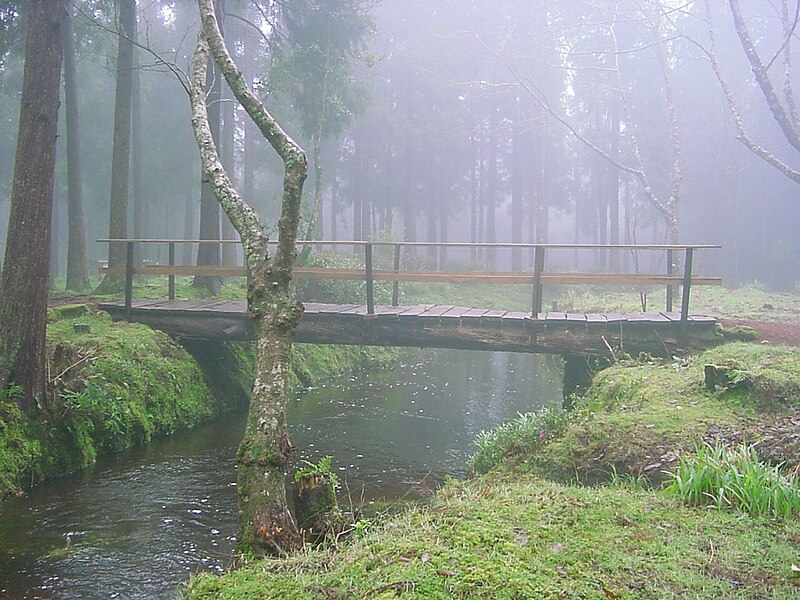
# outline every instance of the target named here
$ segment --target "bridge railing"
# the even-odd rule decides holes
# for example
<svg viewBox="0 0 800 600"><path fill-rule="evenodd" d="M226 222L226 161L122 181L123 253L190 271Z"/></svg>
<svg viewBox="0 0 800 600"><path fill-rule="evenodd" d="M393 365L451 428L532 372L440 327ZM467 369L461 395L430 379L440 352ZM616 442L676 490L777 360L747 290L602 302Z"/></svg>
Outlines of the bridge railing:
<svg viewBox="0 0 800 600"><path fill-rule="evenodd" d="M363 268L295 267L294 274L295 279L365 281L367 314L375 314L375 281L392 282L392 305L397 307L399 300L399 283L405 282L527 285L531 287L531 307L532 319L542 313L544 286L549 285L666 286L666 312L673 312L676 288L681 287L680 320L688 321L691 289L695 285L721 285L721 278L694 275L695 255L697 250L718 249L718 245L665 245L561 244L346 241L297 241L298 246L339 249L363 254ZM176 244L240 244L239 240L125 239L102 239L97 242L126 245L126 261L124 265L109 265L98 269L99 273L125 275L125 307L130 308L132 304L134 275L166 275L168 279L168 294L170 301L175 299L175 276L218 276L222 277L245 276L246 272L243 266L188 266L176 264ZM563 268L546 268L546 256L565 251L591 251L595 253L628 252L634 254L641 252L662 253L665 258L661 272L625 272L568 271ZM531 268L516 270L447 270L440 255L452 249L470 250L473 256L498 250L527 251L531 254ZM168 246L167 264L136 264L134 248L138 244L159 244ZM421 248L434 249L440 253L433 262L439 266L432 269L408 259ZM405 250L409 267L403 268L402 259ZM376 251L389 250L376 261Z"/></svg>

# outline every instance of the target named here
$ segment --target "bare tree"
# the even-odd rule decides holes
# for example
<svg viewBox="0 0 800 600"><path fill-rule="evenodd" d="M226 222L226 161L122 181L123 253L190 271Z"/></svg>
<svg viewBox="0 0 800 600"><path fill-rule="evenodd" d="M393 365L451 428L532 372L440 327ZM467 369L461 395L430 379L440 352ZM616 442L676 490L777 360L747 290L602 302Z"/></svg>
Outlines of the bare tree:
<svg viewBox="0 0 800 600"><path fill-rule="evenodd" d="M244 542L260 552L282 554L299 546L300 535L288 508L284 474L291 448L286 421L290 351L295 331L303 313L303 306L292 297L290 286L295 255L303 185L307 175L307 159L305 153L285 132L254 94L228 52L216 19L213 0L198 0L202 22L201 33L192 66L192 123L200 152L204 173L222 207L242 239L248 278L248 307L256 328L256 374L245 435L237 456L240 525ZM205 92L209 52L236 98L284 163L283 194L278 229L277 250L269 253L267 233L255 210L240 197L220 160L208 120Z"/></svg>
<svg viewBox="0 0 800 600"><path fill-rule="evenodd" d="M569 120L515 64L496 50L483 43L504 65L522 87L542 110L564 126L577 140L618 170L632 176L639 182L642 193L666 222L669 243L678 243L679 237L678 209L683 178L681 143L669 64L664 52L665 42L669 34L664 30L668 23L661 18L661 2L656 1L636 6L634 15L621 13L621 2L600 3L599 8L606 13L603 21L597 24L610 45L607 50L596 49L592 54L605 57L610 55L610 64L602 63L589 67L606 73L611 79L609 92L615 96L621 110L622 118L617 121L618 131L611 133L624 139L630 156L626 159L614 144L611 149L604 148L602 144L588 136ZM645 51L653 52L662 77L662 89L665 102L664 118L669 129L669 139L672 152L672 161L664 170L669 172L669 186L660 194L653 182L652 170L645 161L637 132L637 120L628 97L629 84L625 81L619 57ZM640 30L641 41L635 47L623 47L619 41L618 29L623 24L629 26L634 23ZM580 71L579 66L572 63L571 70ZM624 125L624 136L619 128Z"/></svg>
<svg viewBox="0 0 800 600"><path fill-rule="evenodd" d="M800 151L800 127L791 77L792 66L791 43L800 19L800 3L797 4L793 14L789 9L789 0L781 0L781 10L784 38L777 53L766 62L759 53L743 14L738 0L728 0L735 31L762 95L772 116L789 145L796 151ZM790 166L787 162L752 138L745 123L735 95L719 63L716 46L716 29L710 4L705 0L705 10L709 31L709 47L704 47L694 39L690 40L707 55L724 95L736 128L738 140L754 154L795 182L800 183L800 171ZM782 56L782 100L778 90L778 85L770 74L770 68Z"/></svg>

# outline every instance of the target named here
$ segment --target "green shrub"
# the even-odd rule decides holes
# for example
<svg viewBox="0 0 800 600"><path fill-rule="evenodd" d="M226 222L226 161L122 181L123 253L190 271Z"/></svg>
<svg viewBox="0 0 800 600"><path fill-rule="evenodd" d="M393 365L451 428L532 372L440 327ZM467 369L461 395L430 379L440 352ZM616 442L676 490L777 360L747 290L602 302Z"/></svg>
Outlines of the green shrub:
<svg viewBox="0 0 800 600"><path fill-rule="evenodd" d="M545 442L564 429L567 423L567 412L546 408L538 412L519 414L517 418L502 424L489 431L480 432L474 443L478 450L468 460L468 469L475 474L483 474L511 458L528 454L541 447Z"/></svg>
<svg viewBox="0 0 800 600"><path fill-rule="evenodd" d="M753 447L744 445L733 450L718 444L699 447L693 456L682 457L669 489L689 504L708 504L723 508L735 508L753 516L789 517L800 514L800 489L795 475L789 476L782 474L780 465L773 466L760 461Z"/></svg>

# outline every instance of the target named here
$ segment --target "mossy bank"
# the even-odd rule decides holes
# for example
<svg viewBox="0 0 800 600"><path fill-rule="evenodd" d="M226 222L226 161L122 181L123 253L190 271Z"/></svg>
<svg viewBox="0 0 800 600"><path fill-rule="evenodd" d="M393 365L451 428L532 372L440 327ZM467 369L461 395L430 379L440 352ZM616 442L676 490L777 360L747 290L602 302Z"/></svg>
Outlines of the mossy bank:
<svg viewBox="0 0 800 600"><path fill-rule="evenodd" d="M202 575L192 580L185 593L189 599L240 598L328 599L333 598L790 598L800 596L800 524L797 517L755 516L723 501L711 506L685 502L680 494L650 483L672 470L706 440L725 445L756 444L767 460L797 462L796 428L782 435L797 416L800 353L793 349L733 343L672 364L617 365L598 374L589 392L576 402L575 412L525 415L480 437L471 467L479 475L466 482L449 481L428 504L378 519L355 523L351 537L323 548L309 549L289 559L252 562L221 577ZM713 365L719 376L713 383L707 380L706 365ZM798 486L789 475L785 482Z"/></svg>
<svg viewBox="0 0 800 600"><path fill-rule="evenodd" d="M566 482L599 483L624 474L636 477L646 477L654 483L664 480L677 464L682 453L692 451L698 444L719 442L725 445L754 444L761 457L775 463L786 463L791 470L800 465L800 439L795 435L800 424L800 350L794 348L733 342L685 359L676 359L670 363L620 364L599 372L584 397L576 400L572 413L528 416L484 436L478 442L481 449L474 457L472 467L478 472L485 472L500 462L513 464L519 470Z"/></svg>
<svg viewBox="0 0 800 600"><path fill-rule="evenodd" d="M69 305L50 309L48 325L49 387L47 402L41 405L32 419L22 414L11 397L0 402L0 499L46 479L65 475L90 465L101 455L114 453L194 426L246 406L251 391L253 357L250 345L191 343L181 346L168 336L138 324L113 322L109 316L86 305ZM337 348L314 346L298 346L293 359L293 381L297 385L383 359L381 351L366 356L359 348Z"/></svg>

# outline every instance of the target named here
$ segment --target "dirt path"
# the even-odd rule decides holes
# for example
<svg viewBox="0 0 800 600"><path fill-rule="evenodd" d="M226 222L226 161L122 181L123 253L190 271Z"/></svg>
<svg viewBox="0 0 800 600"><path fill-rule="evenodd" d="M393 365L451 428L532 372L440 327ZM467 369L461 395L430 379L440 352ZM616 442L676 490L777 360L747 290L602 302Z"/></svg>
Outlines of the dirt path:
<svg viewBox="0 0 800 600"><path fill-rule="evenodd" d="M775 344L782 344L792 346L800 346L800 323L792 322L775 322L759 321L736 319L722 319L721 321L724 327L742 326L746 326L755 330L758 334L757 342Z"/></svg>

